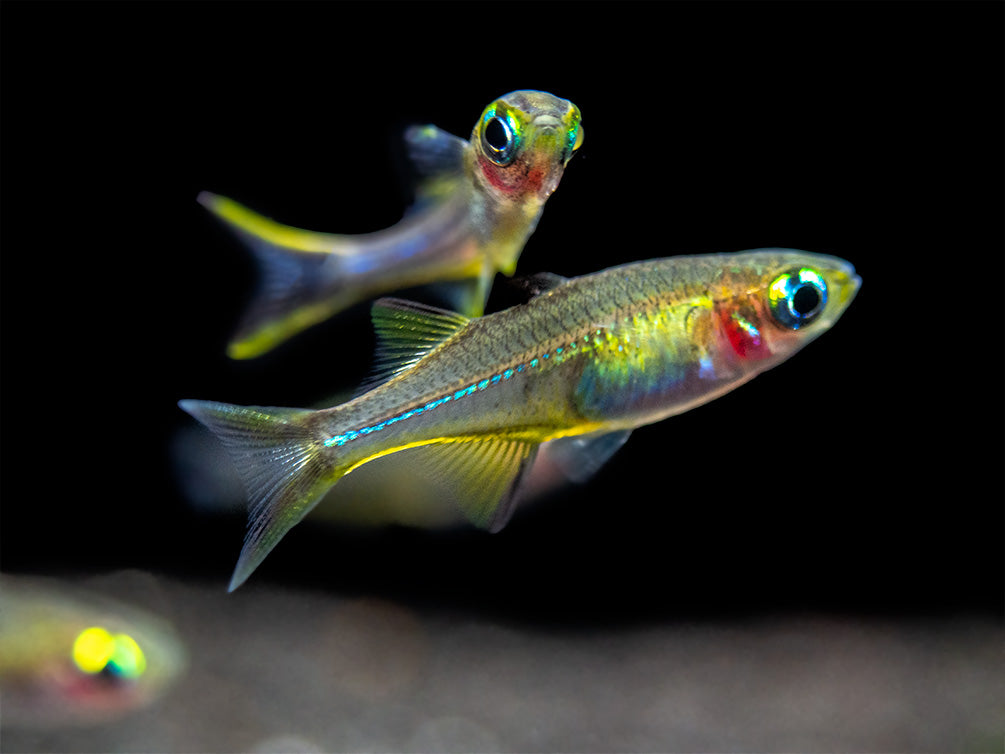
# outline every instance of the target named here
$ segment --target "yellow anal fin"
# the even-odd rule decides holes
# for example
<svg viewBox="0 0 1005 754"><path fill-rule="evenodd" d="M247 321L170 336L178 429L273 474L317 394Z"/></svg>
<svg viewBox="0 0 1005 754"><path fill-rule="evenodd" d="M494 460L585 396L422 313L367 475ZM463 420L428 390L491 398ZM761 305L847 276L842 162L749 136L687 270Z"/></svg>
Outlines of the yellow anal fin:
<svg viewBox="0 0 1005 754"><path fill-rule="evenodd" d="M522 439L473 437L456 439L424 446L417 450L428 463L427 472L456 497L457 504L468 519L479 528L497 532L505 526L513 512L521 481L533 464L539 444Z"/></svg>

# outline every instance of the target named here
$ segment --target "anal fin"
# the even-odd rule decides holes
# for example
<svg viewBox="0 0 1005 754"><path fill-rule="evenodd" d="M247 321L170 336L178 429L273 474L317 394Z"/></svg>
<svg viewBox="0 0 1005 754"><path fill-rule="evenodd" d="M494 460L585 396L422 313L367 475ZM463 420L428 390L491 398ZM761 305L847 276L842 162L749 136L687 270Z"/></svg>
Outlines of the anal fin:
<svg viewBox="0 0 1005 754"><path fill-rule="evenodd" d="M505 526L513 512L522 480L533 464L539 444L522 440L503 438L470 438L432 444L416 449L423 457L428 474L453 495L465 516L477 527L496 533Z"/></svg>

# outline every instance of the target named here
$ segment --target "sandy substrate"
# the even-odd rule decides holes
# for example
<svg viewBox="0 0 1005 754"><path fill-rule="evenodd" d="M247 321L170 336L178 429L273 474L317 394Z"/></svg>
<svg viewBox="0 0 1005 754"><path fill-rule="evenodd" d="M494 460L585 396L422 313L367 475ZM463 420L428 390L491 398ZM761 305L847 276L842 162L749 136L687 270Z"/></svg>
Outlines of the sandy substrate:
<svg viewBox="0 0 1005 754"><path fill-rule="evenodd" d="M675 622L622 628L534 626L399 604L378 598L351 598L251 584L229 596L220 587L186 584L135 572L90 579L86 585L168 617L188 646L189 664L180 682L153 705L108 725L33 730L3 719L2 751L130 752L413 751L599 752L618 751L1001 751L1005 709L1005 667L1001 626L980 617L945 620L876 620L842 616L784 615L754 619Z"/></svg>

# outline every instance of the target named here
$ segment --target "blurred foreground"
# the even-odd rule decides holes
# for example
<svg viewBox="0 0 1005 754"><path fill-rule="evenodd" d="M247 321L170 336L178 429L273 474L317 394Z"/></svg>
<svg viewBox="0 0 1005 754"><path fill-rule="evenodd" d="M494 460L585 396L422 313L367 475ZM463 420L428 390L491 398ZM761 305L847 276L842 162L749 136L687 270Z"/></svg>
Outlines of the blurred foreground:
<svg viewBox="0 0 1005 754"><path fill-rule="evenodd" d="M141 752L146 751L794 751L1001 751L1005 706L1005 666L1001 625L987 618L885 620L790 614L755 619L661 622L636 627L575 629L495 622L485 618L367 598L345 599L321 592L281 590L254 582L229 596L220 587L186 584L137 572L124 572L80 582L87 589L143 608L171 622L190 656L187 671L160 700L115 722L89 726L20 728L3 719L3 751Z"/></svg>

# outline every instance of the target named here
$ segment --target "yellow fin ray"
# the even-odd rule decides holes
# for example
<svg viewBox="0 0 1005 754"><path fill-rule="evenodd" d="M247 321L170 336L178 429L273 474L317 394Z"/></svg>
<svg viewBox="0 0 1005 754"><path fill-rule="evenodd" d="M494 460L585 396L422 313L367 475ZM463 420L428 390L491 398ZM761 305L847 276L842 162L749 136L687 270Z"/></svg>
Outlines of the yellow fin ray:
<svg viewBox="0 0 1005 754"><path fill-rule="evenodd" d="M513 513L521 481L532 466L539 444L531 441L501 437L471 437L427 445L414 451L424 455L431 476L452 491L462 512L477 527L496 533L504 527Z"/></svg>

